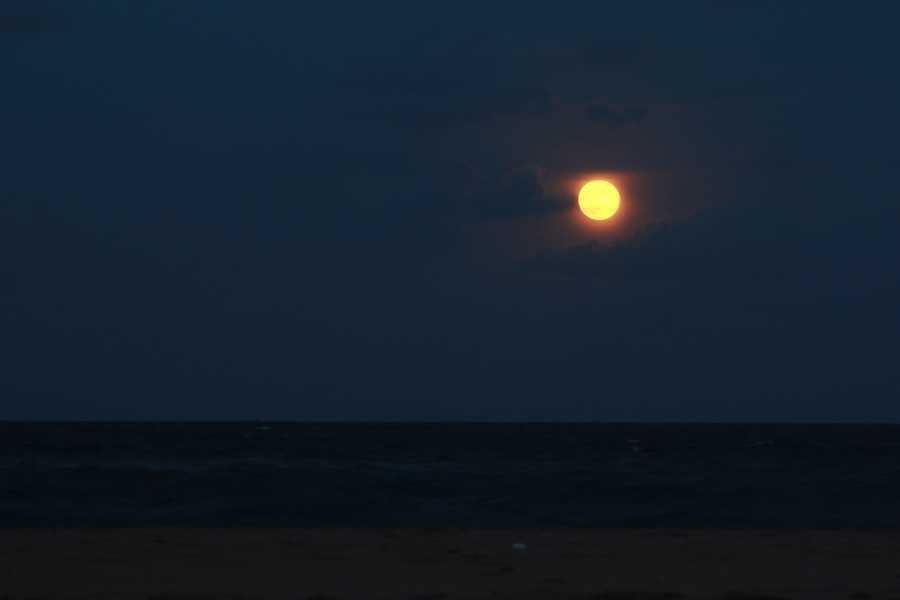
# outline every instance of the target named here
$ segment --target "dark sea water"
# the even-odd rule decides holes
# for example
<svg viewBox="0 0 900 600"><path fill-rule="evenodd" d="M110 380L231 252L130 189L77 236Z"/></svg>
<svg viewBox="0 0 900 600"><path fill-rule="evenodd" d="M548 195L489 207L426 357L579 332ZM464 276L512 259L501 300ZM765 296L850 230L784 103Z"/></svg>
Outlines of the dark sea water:
<svg viewBox="0 0 900 600"><path fill-rule="evenodd" d="M0 527L57 526L551 527L556 526L647 527L861 527L900 527L900 426L692 425L296 424L9 424L0 424Z"/></svg>

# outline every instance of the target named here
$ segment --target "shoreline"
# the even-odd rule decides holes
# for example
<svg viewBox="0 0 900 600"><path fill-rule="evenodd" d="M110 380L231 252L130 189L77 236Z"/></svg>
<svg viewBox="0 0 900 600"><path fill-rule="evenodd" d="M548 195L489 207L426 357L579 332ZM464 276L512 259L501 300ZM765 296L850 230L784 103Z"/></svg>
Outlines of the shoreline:
<svg viewBox="0 0 900 600"><path fill-rule="evenodd" d="M900 600L900 531L842 530L568 529L215 529L161 528L149 529L0 529L0 598L248 598L320 599L391 598L401 599L502 598L712 598L885 599Z"/></svg>

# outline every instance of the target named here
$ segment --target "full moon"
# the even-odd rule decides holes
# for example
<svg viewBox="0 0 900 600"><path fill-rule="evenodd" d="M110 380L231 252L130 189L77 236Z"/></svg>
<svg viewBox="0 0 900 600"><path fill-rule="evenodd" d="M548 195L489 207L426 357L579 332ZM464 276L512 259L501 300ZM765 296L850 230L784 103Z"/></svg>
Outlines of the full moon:
<svg viewBox="0 0 900 600"><path fill-rule="evenodd" d="M581 189L578 196L578 201L581 211L589 218L593 220L607 220L617 213L620 205L620 194L614 185L604 180L594 180L585 184Z"/></svg>

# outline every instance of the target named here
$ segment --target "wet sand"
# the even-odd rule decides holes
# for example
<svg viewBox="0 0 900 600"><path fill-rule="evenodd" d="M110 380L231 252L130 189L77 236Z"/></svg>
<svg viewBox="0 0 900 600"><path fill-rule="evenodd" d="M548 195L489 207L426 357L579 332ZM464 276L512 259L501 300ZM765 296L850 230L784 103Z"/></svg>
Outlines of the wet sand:
<svg viewBox="0 0 900 600"><path fill-rule="evenodd" d="M0 598L101 598L349 599L400 599L437 600L458 598L575 599L753 598L843 599L900 599L900 531L871 532L845 531L587 530L400 530L180 529L73 530L0 530Z"/></svg>

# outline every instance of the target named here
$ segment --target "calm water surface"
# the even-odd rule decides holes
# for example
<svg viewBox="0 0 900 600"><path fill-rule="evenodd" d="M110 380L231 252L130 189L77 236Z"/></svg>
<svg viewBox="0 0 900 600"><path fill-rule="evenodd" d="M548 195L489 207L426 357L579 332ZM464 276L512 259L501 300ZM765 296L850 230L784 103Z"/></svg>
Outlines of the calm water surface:
<svg viewBox="0 0 900 600"><path fill-rule="evenodd" d="M207 424L5 424L0 424L0 526L339 526L490 527L612 526L621 527L900 527L900 426L696 425L297 424L259 423Z"/></svg>

